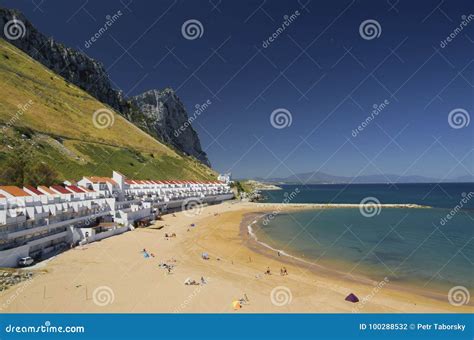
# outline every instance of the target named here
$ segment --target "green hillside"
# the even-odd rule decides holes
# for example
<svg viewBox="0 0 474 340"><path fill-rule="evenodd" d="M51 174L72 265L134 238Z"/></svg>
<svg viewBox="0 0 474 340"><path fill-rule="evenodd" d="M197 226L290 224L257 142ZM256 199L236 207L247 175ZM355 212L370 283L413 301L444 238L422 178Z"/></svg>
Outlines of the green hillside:
<svg viewBox="0 0 474 340"><path fill-rule="evenodd" d="M157 141L108 107L77 87L52 72L4 40L0 38L0 127L3 131L0 135L0 175L7 162L20 154L26 155L32 163L43 162L52 167L58 174L59 179L78 179L85 175L110 176L112 170L117 170L132 178L143 179L188 179L193 180L215 179L216 173L193 158L183 155ZM93 115L98 110L102 110L95 120Z"/></svg>

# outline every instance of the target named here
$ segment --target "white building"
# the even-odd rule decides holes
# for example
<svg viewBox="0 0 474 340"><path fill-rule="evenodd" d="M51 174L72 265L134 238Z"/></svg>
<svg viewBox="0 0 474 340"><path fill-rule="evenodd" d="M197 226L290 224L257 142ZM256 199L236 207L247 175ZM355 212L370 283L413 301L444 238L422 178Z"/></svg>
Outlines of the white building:
<svg viewBox="0 0 474 340"><path fill-rule="evenodd" d="M220 174L218 177L218 181L222 182L226 184L230 184L232 181L232 175L231 173L228 173L224 174Z"/></svg>
<svg viewBox="0 0 474 340"><path fill-rule="evenodd" d="M75 185L26 187L22 189L15 186L0 186L0 267L15 267L20 258L29 256L40 259L80 243L91 242L130 230L137 224L152 221L161 213L186 208L187 203L191 200L204 204L212 204L233 198L233 193L228 185L220 181L199 182L195 181L175 181L131 180L114 170L112 177L84 177Z"/></svg>

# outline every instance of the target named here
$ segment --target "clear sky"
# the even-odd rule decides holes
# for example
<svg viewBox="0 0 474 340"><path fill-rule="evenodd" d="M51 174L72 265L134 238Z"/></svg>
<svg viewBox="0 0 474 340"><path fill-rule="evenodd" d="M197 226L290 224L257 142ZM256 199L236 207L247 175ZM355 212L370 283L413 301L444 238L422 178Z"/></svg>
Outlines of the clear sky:
<svg viewBox="0 0 474 340"><path fill-rule="evenodd" d="M195 120L194 126L214 168L219 171L232 171L235 177L276 177L317 170L336 175L351 176L369 174L423 175L438 178L453 178L474 173L474 117L474 16L474 1L383 1L317 1L313 0L283 1L170 0L156 1L17 0L0 2L3 6L21 9L38 29L69 46L81 49L105 65L114 84L129 96L154 88L173 87L191 114L195 105L210 100L212 104ZM106 16L119 12L123 14L89 49L84 44L106 23ZM198 35L187 40L182 31L183 22L193 19L203 26ZM271 114L275 110L291 118L291 126L284 120L271 124ZM371 114L373 106L386 102L378 115ZM361 131L354 132L367 118L374 117ZM370 20L366 31L359 28L365 20ZM273 33L276 38L264 43ZM286 23L284 17L293 15ZM451 34L451 41L443 42Z"/></svg>

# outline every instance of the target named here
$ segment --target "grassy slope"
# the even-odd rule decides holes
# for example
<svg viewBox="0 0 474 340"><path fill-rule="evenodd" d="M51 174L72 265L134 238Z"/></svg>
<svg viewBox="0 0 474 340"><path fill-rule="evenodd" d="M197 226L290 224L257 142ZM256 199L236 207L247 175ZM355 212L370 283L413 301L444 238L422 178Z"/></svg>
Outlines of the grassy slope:
<svg viewBox="0 0 474 340"><path fill-rule="evenodd" d="M7 127L0 136L0 172L7 154L26 149L30 157L46 162L57 170L63 179L77 179L85 175L110 176L112 169L117 170L130 177L141 179L151 178L158 179L214 179L216 174L193 158L179 155L173 150L155 140L118 114L114 113L114 124L106 129L99 129L94 126L92 117L95 111L102 108L113 110L46 68L4 40L0 38L0 125ZM23 113L18 114L18 106L27 104L31 100L33 104Z"/></svg>

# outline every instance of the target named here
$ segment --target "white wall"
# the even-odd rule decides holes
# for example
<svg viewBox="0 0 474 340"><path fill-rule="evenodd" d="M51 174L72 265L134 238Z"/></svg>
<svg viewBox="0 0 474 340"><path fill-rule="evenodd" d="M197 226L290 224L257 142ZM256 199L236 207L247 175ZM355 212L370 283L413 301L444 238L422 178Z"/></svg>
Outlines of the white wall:
<svg viewBox="0 0 474 340"><path fill-rule="evenodd" d="M0 251L0 267L16 267L18 264L18 260L23 257L27 257L29 254L29 250L30 246L27 244L16 248Z"/></svg>

